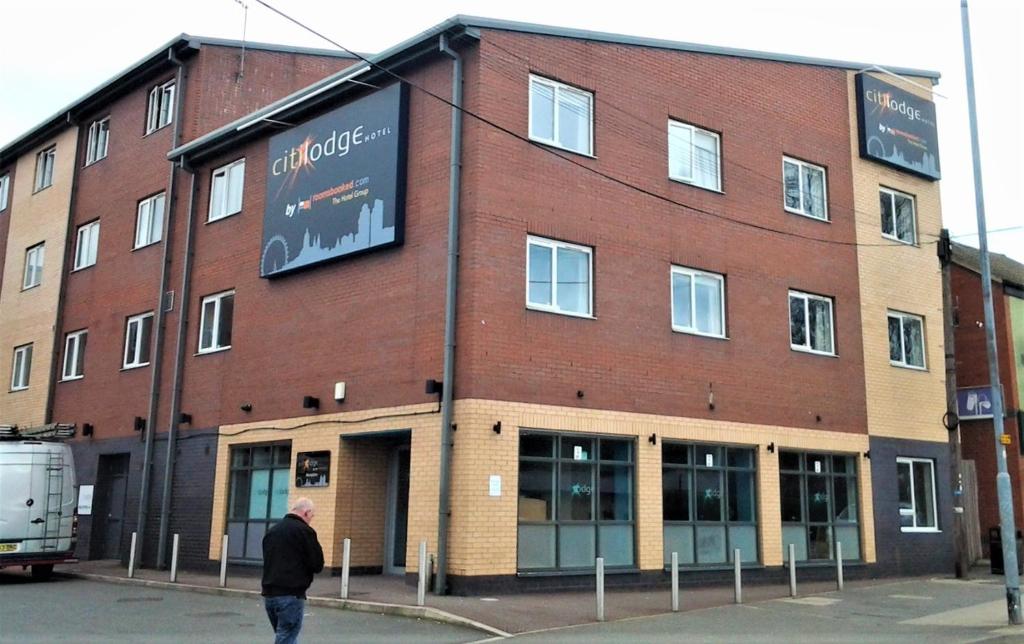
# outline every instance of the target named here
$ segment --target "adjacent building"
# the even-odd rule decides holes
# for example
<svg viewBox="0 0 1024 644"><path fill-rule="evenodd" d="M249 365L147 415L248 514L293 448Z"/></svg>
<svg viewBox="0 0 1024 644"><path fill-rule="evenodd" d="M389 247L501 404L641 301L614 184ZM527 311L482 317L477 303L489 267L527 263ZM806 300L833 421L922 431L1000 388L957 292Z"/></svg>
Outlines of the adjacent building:
<svg viewBox="0 0 1024 644"><path fill-rule="evenodd" d="M996 446L992 420L992 391L988 360L979 250L954 242L951 281L954 304L957 393L963 458L973 461L976 474L977 508L982 549L988 550L988 529L1000 526L998 499L996 495ZM1024 449L1020 448L1024 429L1022 406L1024 399L1024 265L1004 255L990 253L998 364L1004 412L1003 432L1010 440L1003 447L1012 484L1014 517L1018 530L1024 529L1024 489L1021 485Z"/></svg>
<svg viewBox="0 0 1024 644"><path fill-rule="evenodd" d="M938 73L458 17L255 110L190 130L167 156L178 170L128 182L138 222L154 194L174 194L162 259L134 267L148 250L111 247L104 285L70 281L60 328L72 356L75 332L88 329L89 372L58 389L53 418L93 429L76 447L103 498L117 498L112 481L135 478L140 457L153 470L153 487L166 486L168 507L150 506L146 542L153 544L161 511L188 536L187 564L204 566L218 559L225 534L231 563L259 564L261 536L298 494L313 498L328 565L340 566L342 538L352 538L352 565L362 572L405 574L422 539L435 556L445 536L444 571L455 593L585 583L599 555L620 582L660 580L674 551L693 582L725 578L737 549L749 575L769 577L793 554L811 576L841 552L855 576L941 571L951 566L951 505L946 445L940 275L934 247L940 231L939 161L930 91ZM123 544L126 526L90 526L93 544ZM457 212L457 272L448 272L449 226ZM450 486L442 485L442 449L450 448ZM114 307L94 297L124 287ZM124 223L121 237L139 236L139 225ZM455 351L451 377L444 376L446 351ZM140 447L147 436L156 441L152 459ZM442 439L442 418L451 415L450 439Z"/></svg>

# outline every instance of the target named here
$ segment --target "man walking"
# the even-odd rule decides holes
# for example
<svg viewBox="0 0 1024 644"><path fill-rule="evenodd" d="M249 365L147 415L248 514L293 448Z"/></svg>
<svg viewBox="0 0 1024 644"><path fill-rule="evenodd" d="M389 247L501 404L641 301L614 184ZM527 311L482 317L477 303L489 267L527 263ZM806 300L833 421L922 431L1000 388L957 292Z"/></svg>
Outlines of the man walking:
<svg viewBox="0 0 1024 644"><path fill-rule="evenodd" d="M324 568L323 552L314 529L309 525L314 515L314 504L307 498L300 498L292 506L290 512L267 532L262 541L264 562L262 581L262 594L265 599L265 609L276 635L275 644L292 644L297 642L303 619L305 594L312 582L313 576Z"/></svg>

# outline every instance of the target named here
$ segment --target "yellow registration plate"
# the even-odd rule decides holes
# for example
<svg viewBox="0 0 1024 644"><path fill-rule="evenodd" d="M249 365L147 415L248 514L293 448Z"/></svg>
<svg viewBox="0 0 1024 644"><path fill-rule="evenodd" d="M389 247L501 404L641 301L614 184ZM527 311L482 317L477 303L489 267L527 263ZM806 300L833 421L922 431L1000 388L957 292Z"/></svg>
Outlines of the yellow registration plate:
<svg viewBox="0 0 1024 644"><path fill-rule="evenodd" d="M19 544L15 543L6 543L4 544L0 544L0 553L7 552L13 552L17 551Z"/></svg>

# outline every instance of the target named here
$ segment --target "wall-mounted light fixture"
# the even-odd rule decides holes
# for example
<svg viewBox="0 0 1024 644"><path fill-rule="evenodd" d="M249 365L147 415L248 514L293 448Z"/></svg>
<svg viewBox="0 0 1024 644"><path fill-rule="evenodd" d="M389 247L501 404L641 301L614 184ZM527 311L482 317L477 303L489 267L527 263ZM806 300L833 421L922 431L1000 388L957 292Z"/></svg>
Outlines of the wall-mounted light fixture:
<svg viewBox="0 0 1024 644"><path fill-rule="evenodd" d="M715 410L715 406L713 388L713 383L709 383L708 406L709 410Z"/></svg>
<svg viewBox="0 0 1024 644"><path fill-rule="evenodd" d="M319 398L312 396L304 396L303 399L302 405L304 409L318 409L320 404Z"/></svg>
<svg viewBox="0 0 1024 644"><path fill-rule="evenodd" d="M577 390L576 394L577 398L582 399L584 396L584 391L582 390Z"/></svg>
<svg viewBox="0 0 1024 644"><path fill-rule="evenodd" d="M136 416L134 419L134 423L133 425L134 431L141 431L145 430L146 426L146 419L141 417Z"/></svg>
<svg viewBox="0 0 1024 644"><path fill-rule="evenodd" d="M342 381L343 382L336 382L334 389L334 398L337 403L341 403L344 402L346 395L346 383Z"/></svg>
<svg viewBox="0 0 1024 644"><path fill-rule="evenodd" d="M774 442L770 442L766 447L767 451L770 453L775 453L775 444Z"/></svg>
<svg viewBox="0 0 1024 644"><path fill-rule="evenodd" d="M252 403L246 402L245 402L240 405L240 410L247 413L252 411L253 407Z"/></svg>
<svg viewBox="0 0 1024 644"><path fill-rule="evenodd" d="M192 420L191 414L187 413L180 413L179 418L179 424L191 424Z"/></svg>
<svg viewBox="0 0 1024 644"><path fill-rule="evenodd" d="M871 458L871 454L870 450L868 450L864 452L863 455L865 458L870 460Z"/></svg>
<svg viewBox="0 0 1024 644"><path fill-rule="evenodd" d="M92 436L94 431L94 426L90 423L83 423L82 428L82 436Z"/></svg>
<svg viewBox="0 0 1024 644"><path fill-rule="evenodd" d="M501 421L497 421L492 427L493 432L497 434L501 434L502 426L502 425Z"/></svg>
<svg viewBox="0 0 1024 644"><path fill-rule="evenodd" d="M428 379L425 383L425 393L429 395L434 395L432 394L441 395L443 392L443 383L440 381L432 379Z"/></svg>
<svg viewBox="0 0 1024 644"><path fill-rule="evenodd" d="M816 422L820 423L822 420L822 419L821 415L816 415L815 418Z"/></svg>
<svg viewBox="0 0 1024 644"><path fill-rule="evenodd" d="M656 433L652 433L648 438L649 443L653 445L657 445L657 437Z"/></svg>

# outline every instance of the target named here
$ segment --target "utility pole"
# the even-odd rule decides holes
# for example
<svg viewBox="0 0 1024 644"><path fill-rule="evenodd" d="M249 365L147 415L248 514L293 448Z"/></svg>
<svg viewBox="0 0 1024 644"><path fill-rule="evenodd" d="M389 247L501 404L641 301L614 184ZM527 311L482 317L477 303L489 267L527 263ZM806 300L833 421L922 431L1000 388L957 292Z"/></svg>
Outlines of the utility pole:
<svg viewBox="0 0 1024 644"><path fill-rule="evenodd" d="M968 578L971 564L967 547L966 526L964 521L962 464L959 419L958 414L955 351L954 308L951 286L951 266L953 254L951 241L948 229L942 229L938 246L938 251L942 272L944 345L947 412L942 421L949 432L948 441L951 481L953 489L953 501L954 571L957 578L964 579Z"/></svg>
<svg viewBox="0 0 1024 644"><path fill-rule="evenodd" d="M977 218L980 246L981 279L982 283L989 372L997 469L997 486L1008 614L1009 623L1014 626L1024 623L1022 618L1011 482L1007 469L1005 447L1000 443L1004 430L1004 413L998 365L990 262L988 250L986 224L973 76L973 68L967 0L961 0L961 8L969 120L971 137Z"/></svg>

